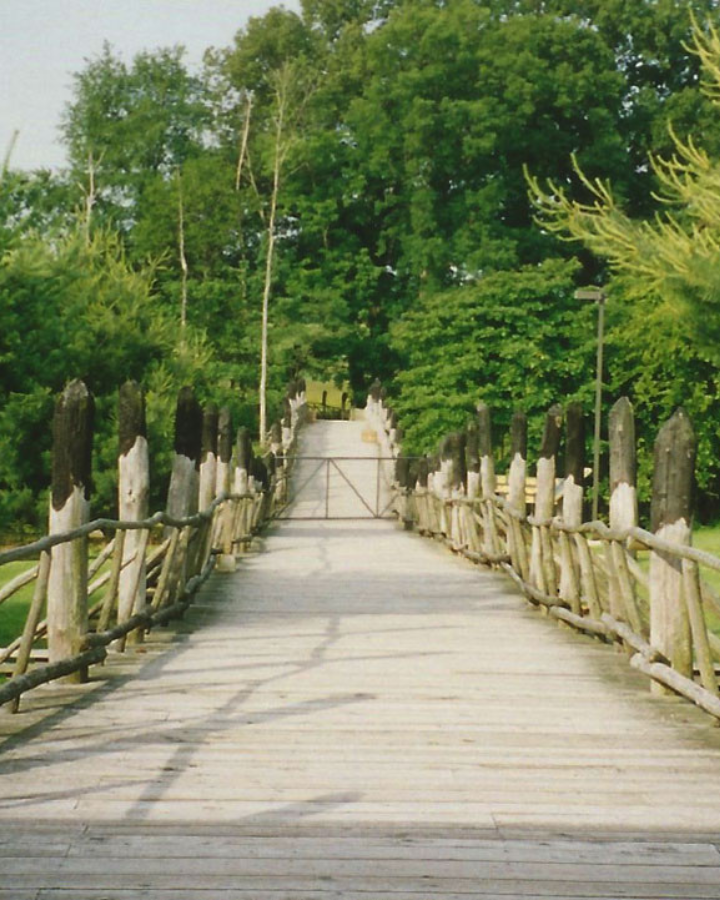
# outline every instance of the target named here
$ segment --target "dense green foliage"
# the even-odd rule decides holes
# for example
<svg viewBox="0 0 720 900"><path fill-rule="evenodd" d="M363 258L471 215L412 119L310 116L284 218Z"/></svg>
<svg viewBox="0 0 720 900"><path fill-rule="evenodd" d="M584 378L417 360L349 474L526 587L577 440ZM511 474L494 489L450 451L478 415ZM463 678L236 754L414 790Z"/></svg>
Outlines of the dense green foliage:
<svg viewBox="0 0 720 900"><path fill-rule="evenodd" d="M71 160L65 173L5 173L0 190L0 431L3 448L0 481L10 499L0 511L3 521L29 518L47 478L47 418L51 394L75 374L87 376L106 413L97 453L105 468L112 468L112 394L124 377L139 377L149 387L154 442L166 436L174 391L185 380L196 381L203 396L233 401L240 420L255 426L262 294L267 285L268 224L277 201L269 316L270 408L289 375L347 379L359 396L377 375L390 385L413 449L433 447L445 429L464 423L480 396L496 409L499 432L517 404L538 415L552 400L591 399L594 374L594 310L573 300L574 287L606 277L602 263L535 225L523 168L563 186L573 179L572 153L589 177L609 179L630 216L651 216L658 204L647 153L672 150L667 124L702 135L709 154L720 154L720 130L712 105L699 87L699 60L682 46L691 37L691 10L701 22L717 17L715 0L400 0L303 0L301 16L280 8L251 21L221 48L208 51L202 72L190 73L178 48L161 49L124 62L109 47L79 73L62 128ZM635 403L645 445L674 403L684 401L701 425L701 484L708 498L718 493L720 448L715 403L717 362L653 294L617 281L610 306L606 403L627 391ZM98 479L103 505L111 503L112 481ZM187 326L179 325L186 293Z"/></svg>

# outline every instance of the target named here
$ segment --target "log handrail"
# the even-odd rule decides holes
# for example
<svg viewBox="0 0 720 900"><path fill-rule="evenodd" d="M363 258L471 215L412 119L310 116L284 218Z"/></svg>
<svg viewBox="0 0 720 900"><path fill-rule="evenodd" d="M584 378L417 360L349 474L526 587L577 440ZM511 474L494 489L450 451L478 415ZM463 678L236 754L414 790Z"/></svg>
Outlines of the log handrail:
<svg viewBox="0 0 720 900"><path fill-rule="evenodd" d="M449 474L456 463L446 461L444 446L453 446L453 435L441 446L440 457L427 457L430 466L409 485L406 474L395 486L395 511L405 527L415 527L475 563L499 568L508 574L532 604L544 607L553 618L599 640L618 642L633 652L632 667L648 676L661 692L676 692L720 720L720 694L715 664L720 661L720 638L708 630L703 606L720 611L720 596L701 576L699 566L720 572L720 557L691 546L686 537L694 448L692 430L683 411L678 411L657 437L656 466L664 464L657 502L661 517L657 533L638 526L634 483L634 431L631 405L623 398L614 406L610 421L612 498L609 524L600 520L582 522L577 490L582 503L582 440L576 438L564 480L555 478L554 461L560 408L550 410L537 477L541 505L528 514L525 487L525 444L513 434L513 452L522 465L510 470L508 496L498 493L495 479L476 474L484 470L495 473L489 440L481 463L476 434L489 429L487 408L480 403L478 424L467 426L473 442L467 461L468 471L464 484L452 483ZM384 440L391 441L387 409L376 383L368 399L368 417L384 431ZM567 521L549 505L551 494L568 494L574 505L573 521ZM675 622L668 626L668 614L650 622L653 602L675 611ZM650 576L642 571L634 555L638 550L649 551L652 560ZM640 603L649 590L649 608L642 614ZM575 423L581 410L574 409Z"/></svg>
<svg viewBox="0 0 720 900"><path fill-rule="evenodd" d="M39 563L10 581L0 592L0 603L34 581L35 589L22 634L0 651L0 663L15 658L12 677L0 687L0 702L16 713L22 693L56 678L79 678L93 664L103 661L110 645L122 653L128 641L140 641L144 632L183 614L195 592L221 560L223 572L235 569L235 554L242 551L271 517L284 490L291 461L285 458L295 445L297 429L306 421L304 390L295 392L287 420L272 427L270 448L259 462L246 446L246 456L235 461L235 486L230 486L229 414L210 405L203 413L189 388L180 391L176 421L175 456L167 509L142 516L142 505L124 507L130 517L87 519L83 512L74 473L80 471L67 463L64 444L57 453L59 428L55 427L55 460L51 514L51 533L22 546L0 552L0 567L11 562L41 558ZM80 541L87 547L87 538L96 531L115 532L94 561L72 571L66 590L82 603L80 631L75 621L72 643L52 653L52 633L41 613L49 598L55 555L65 553L64 546ZM139 387L130 382L121 388L121 454L119 468L129 496L147 491L147 453L144 435L144 401ZM58 408L79 402L89 409L93 402L82 382L73 382L58 400ZM48 634L50 662L28 670L33 642ZM149 535L160 526L166 531L161 545L148 551ZM81 515L55 518L53 531L53 510L69 508L72 502ZM86 456L91 436L86 427L79 451ZM103 596L88 609L88 597L104 588ZM132 533L141 535L129 546L125 536ZM203 427L203 442L198 441L199 422ZM122 413L131 410L123 429ZM110 570L98 575L109 559ZM89 483L87 471L83 470L84 485ZM74 527L57 528L58 522ZM124 605L120 605L124 580ZM96 619L96 631L89 626Z"/></svg>

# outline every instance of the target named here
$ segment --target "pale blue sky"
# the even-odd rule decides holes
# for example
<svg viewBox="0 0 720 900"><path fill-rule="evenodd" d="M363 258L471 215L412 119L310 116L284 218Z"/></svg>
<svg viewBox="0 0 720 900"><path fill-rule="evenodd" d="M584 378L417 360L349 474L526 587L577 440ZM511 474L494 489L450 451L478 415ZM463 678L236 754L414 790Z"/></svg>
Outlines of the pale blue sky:
<svg viewBox="0 0 720 900"><path fill-rule="evenodd" d="M83 60L97 55L107 39L126 60L142 50L182 43L188 50L187 61L198 64L207 46L229 46L235 33L252 15L261 15L273 5L299 10L299 0L206 0L0 0L0 162L4 156L16 128L20 132L12 158L12 166L26 169L61 166L64 161L64 151L58 140L57 128L63 107L69 99L73 73L83 68Z"/></svg>

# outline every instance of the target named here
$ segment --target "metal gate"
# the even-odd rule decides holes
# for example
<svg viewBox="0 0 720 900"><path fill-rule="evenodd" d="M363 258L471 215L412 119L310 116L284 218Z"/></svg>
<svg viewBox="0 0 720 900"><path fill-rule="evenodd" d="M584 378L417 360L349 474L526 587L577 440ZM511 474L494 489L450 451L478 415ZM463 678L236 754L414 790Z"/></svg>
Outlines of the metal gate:
<svg viewBox="0 0 720 900"><path fill-rule="evenodd" d="M299 456L294 458L286 501L276 513L276 518L282 520L331 520L392 519L393 496L392 487L395 460L391 457L367 457L345 456L341 457Z"/></svg>

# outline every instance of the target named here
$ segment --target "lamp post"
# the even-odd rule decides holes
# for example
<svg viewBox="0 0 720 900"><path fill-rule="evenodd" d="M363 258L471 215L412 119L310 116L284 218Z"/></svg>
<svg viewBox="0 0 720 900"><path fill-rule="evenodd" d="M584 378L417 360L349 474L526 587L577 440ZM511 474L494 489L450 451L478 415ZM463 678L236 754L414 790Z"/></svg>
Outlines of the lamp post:
<svg viewBox="0 0 720 900"><path fill-rule="evenodd" d="M602 386L603 358L604 323L604 308L607 295L602 288L591 287L577 290L574 295L577 300L589 300L597 303L598 307L596 378L595 405L594 439L593 448L593 484L592 507L592 521L597 520L598 516L601 421Z"/></svg>

